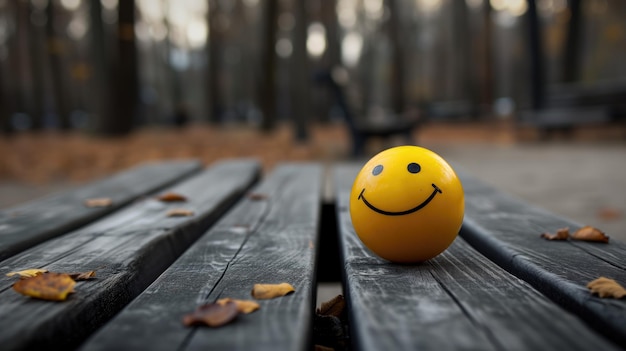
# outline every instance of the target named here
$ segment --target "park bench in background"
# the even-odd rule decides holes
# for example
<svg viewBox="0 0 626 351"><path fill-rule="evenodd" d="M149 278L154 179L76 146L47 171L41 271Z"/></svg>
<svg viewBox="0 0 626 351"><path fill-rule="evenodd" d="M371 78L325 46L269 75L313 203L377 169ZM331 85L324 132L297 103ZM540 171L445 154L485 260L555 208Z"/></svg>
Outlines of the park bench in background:
<svg viewBox="0 0 626 351"><path fill-rule="evenodd" d="M370 120L363 116L360 118L354 113L354 109L350 105L345 90L345 80L347 80L347 74L344 69L339 67L329 71L323 71L316 74L315 78L318 83L326 85L329 89L337 105L341 111L343 118L346 123L352 139L352 157L359 157L365 155L365 148L368 141L374 139L387 139L398 136L402 137L407 144L415 144L414 135L420 123L419 117L416 112L404 115L386 114L379 120Z"/></svg>
<svg viewBox="0 0 626 351"><path fill-rule="evenodd" d="M381 260L364 248L353 231L348 210L348 196L354 178L361 165L349 164L334 165L329 173L316 163L290 163L279 165L252 189L261 167L253 160L224 160L189 178L183 173L175 183L157 192L146 191L147 196L74 230L64 229L56 236L0 261L0 340L3 350L23 350L39 348L96 350L115 349L194 349L307 350L313 347L318 319L314 318L315 286L318 277L335 275L318 269L336 270L343 276L347 307L347 327L351 350L418 349L611 350L624 345L624 300L601 299L591 294L584 285L601 274L625 282L625 246L621 243L599 244L572 242L548 242L538 237L541 232L577 225L509 197L460 172L466 195L466 217L460 236L446 252L420 265L398 265ZM253 283L291 283L297 292L277 299L260 301L261 309L220 328L185 327L180 319L201 304L225 297L246 299ZM63 302L42 301L22 296L10 289L15 280L4 273L27 268L45 268L56 272L97 271L95 279L77 283L76 292ZM187 203L162 203L154 197L167 190L187 196ZM182 206L195 212L191 217L165 217L167 210ZM323 203L321 189L327 189L326 182L331 182L336 195L330 203ZM337 239L341 248L337 266L327 244Z"/></svg>

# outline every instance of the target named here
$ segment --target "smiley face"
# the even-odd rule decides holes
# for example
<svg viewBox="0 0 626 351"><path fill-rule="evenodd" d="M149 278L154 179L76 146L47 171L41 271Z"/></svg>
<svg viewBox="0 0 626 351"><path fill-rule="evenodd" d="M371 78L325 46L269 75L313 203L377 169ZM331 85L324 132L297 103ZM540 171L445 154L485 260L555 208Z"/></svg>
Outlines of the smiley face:
<svg viewBox="0 0 626 351"><path fill-rule="evenodd" d="M350 200L350 212L353 225L358 236L369 249L381 257L394 262L420 262L436 256L447 248L456 237L462 223L464 208L464 199L462 186L455 172L445 160L430 150L415 146L400 146L383 151L368 161L357 175L352 188Z"/></svg>

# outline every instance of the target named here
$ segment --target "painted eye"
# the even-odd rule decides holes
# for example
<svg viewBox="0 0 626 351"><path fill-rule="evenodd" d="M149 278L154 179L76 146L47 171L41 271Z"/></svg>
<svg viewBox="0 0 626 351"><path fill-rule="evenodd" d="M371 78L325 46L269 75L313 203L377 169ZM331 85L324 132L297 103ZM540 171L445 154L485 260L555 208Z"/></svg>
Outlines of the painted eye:
<svg viewBox="0 0 626 351"><path fill-rule="evenodd" d="M377 165L377 167L376 165L372 171L372 174L375 176L380 174L383 170L383 166L381 165Z"/></svg>
<svg viewBox="0 0 626 351"><path fill-rule="evenodd" d="M420 172L421 168L421 167L419 164L415 163L412 163L408 164L407 168L409 172L415 174Z"/></svg>

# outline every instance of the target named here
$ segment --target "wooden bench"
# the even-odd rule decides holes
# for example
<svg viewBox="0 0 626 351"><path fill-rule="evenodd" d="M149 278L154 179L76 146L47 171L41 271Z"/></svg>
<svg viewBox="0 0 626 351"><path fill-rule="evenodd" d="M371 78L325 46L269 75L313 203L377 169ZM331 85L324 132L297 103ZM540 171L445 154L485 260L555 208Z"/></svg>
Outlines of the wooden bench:
<svg viewBox="0 0 626 351"><path fill-rule="evenodd" d="M466 216L459 238L441 255L420 265L397 265L381 260L365 249L354 233L348 211L349 191L361 164L339 164L327 171L317 163L287 163L278 166L258 182L261 167L255 160L225 160L198 172L196 163L162 163L162 170L144 173L146 180L181 165L195 165L167 185L145 190L143 198L24 246L29 246L0 260L0 341L3 350L58 349L105 350L148 349L152 350L191 349L309 350L318 339L315 312L317 278L338 272L342 277L347 306L345 332L336 333L337 344L352 350L476 349L555 350L619 349L625 345L626 301L593 297L584 284L602 274L626 283L626 248L623 243L548 242L539 238L539 233L577 224L553 215L494 190L468 174L460 172L466 195ZM295 287L295 293L276 299L259 301L261 309L220 328L184 327L180 318L202 304L224 297L249 299L252 284L288 282ZM29 268L44 268L57 272L97 271L95 279L77 283L76 292L63 302L38 301L18 294L10 288L16 279L4 273ZM54 196L25 206L45 211L56 203L51 198L82 208L82 197ZM187 196L187 203L163 203L154 198L167 190ZM166 217L167 210L180 206L194 211L191 217ZM13 208L0 212L4 228L11 228ZM94 189L98 183L84 187L90 196L108 196ZM334 190L330 202L321 195L329 183ZM145 180L137 177L126 185L132 188ZM336 254L328 244L336 239L340 250ZM4 247L4 231L0 231L0 244ZM31 226L29 232L46 226ZM323 273L318 267L336 271Z"/></svg>
<svg viewBox="0 0 626 351"><path fill-rule="evenodd" d="M415 143L414 134L420 126L421 121L416 112L410 112L405 115L393 114L388 114L384 115L382 120L377 121L368 119L363 116L358 116L350 106L344 86L346 82L337 78L337 72L345 72L341 68L331 71L323 71L316 74L315 79L318 84L322 84L328 87L338 106L346 123L352 139L352 146L351 157L363 157L365 154L367 142L374 139L387 139L395 137L402 137L406 143L411 144Z"/></svg>

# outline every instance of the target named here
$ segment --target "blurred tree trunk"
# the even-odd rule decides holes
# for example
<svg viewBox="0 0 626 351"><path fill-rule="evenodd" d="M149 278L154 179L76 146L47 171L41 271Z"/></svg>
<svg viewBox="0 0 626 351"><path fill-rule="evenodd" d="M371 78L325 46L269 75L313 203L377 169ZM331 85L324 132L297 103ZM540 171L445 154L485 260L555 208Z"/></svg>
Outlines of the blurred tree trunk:
<svg viewBox="0 0 626 351"><path fill-rule="evenodd" d="M292 115L295 131L295 139L298 141L306 141L308 137L307 123L310 119L311 106L310 95L310 86L312 79L309 66L306 43L307 41L307 19L306 8L307 2L303 1L296 1L294 5L295 16L295 20L292 63L291 67L293 79L290 81L293 85L292 92Z"/></svg>
<svg viewBox="0 0 626 351"><path fill-rule="evenodd" d="M489 1L485 1L483 5L483 22L484 34L482 41L481 59L478 61L483 63L479 68L482 72L481 77L481 94L480 101L484 106L491 107L493 104L493 44L492 42L493 34L492 9Z"/></svg>
<svg viewBox="0 0 626 351"><path fill-rule="evenodd" d="M189 117L182 98L181 73L175 69L172 60L172 44L169 35L164 41L166 56L166 80L168 83L172 97L172 110L170 114L171 120L175 126L181 127L187 124ZM170 33L171 29L170 23L166 18L164 21L167 29L167 33Z"/></svg>
<svg viewBox="0 0 626 351"><path fill-rule="evenodd" d="M61 36L56 30L55 25L55 19L56 9L53 1L49 1L46 8L47 21L46 26L48 56L50 63L50 67L52 78L53 93L55 102L58 121L58 127L62 130L68 130L70 127L69 117L70 109L69 105L70 101L68 93L68 85L66 81L64 62L66 58L66 43Z"/></svg>
<svg viewBox="0 0 626 351"><path fill-rule="evenodd" d="M264 22L262 56L262 77L259 85L261 101L262 117L261 128L265 131L269 131L274 129L276 124L276 73L277 59L275 49L277 27L278 7L278 0L266 0L261 3L264 7Z"/></svg>
<svg viewBox="0 0 626 351"><path fill-rule="evenodd" d="M110 128L105 132L112 135L120 135L128 133L133 129L135 123L139 93L139 86L136 45L134 32L135 22L135 0L125 0L118 3L118 59L114 85L115 89L114 95L116 100L115 109L115 114L110 117L111 121Z"/></svg>
<svg viewBox="0 0 626 351"><path fill-rule="evenodd" d="M0 59L0 133L7 135L11 134L13 131L11 124L10 118L12 111L12 106L8 105L14 105L10 103L11 99L9 95L9 89L7 89L6 83L12 81L9 77L7 66L7 59ZM8 56L11 56L10 50ZM10 38L6 40L11 40Z"/></svg>
<svg viewBox="0 0 626 351"><path fill-rule="evenodd" d="M0 66L0 133L5 134L9 134L13 131L10 125L10 110L8 106L7 91L4 82L6 82L4 71L4 63L1 63Z"/></svg>
<svg viewBox="0 0 626 351"><path fill-rule="evenodd" d="M107 124L113 113L112 105L113 101L111 95L114 92L110 88L112 84L110 78L111 66L109 61L110 55L106 49L104 25L102 18L102 6L100 1L91 1L89 14L91 26L89 31L90 37L90 59L93 69L92 81L91 88L92 92L91 97L91 103L96 116L96 126L97 131L103 131L107 129Z"/></svg>
<svg viewBox="0 0 626 351"><path fill-rule="evenodd" d="M223 111L223 100L220 88L220 69L221 67L220 60L222 52L222 33L218 23L220 14L219 5L219 1L210 1L208 16L209 33L208 42L208 68L208 77L209 87L208 91L209 109L209 122L215 124L220 122Z"/></svg>
<svg viewBox="0 0 626 351"><path fill-rule="evenodd" d="M138 107L139 93L139 84L136 45L134 32L135 18L135 0L125 0L118 3L117 46L117 55L113 60L106 48L106 44L101 4L97 1L92 1L90 13L92 24L92 42L91 51L95 74L94 81L95 91L98 96L95 101L99 115L99 122L97 128L97 132L104 135L113 136L123 135L131 132L135 124Z"/></svg>
<svg viewBox="0 0 626 351"><path fill-rule="evenodd" d="M339 38L338 21L336 11L336 0L321 0L322 12L326 29L326 33L327 47L325 57L326 66L331 68L341 63L341 50Z"/></svg>
<svg viewBox="0 0 626 351"><path fill-rule="evenodd" d="M537 8L536 0L528 0L527 22L528 30L528 36L529 50L531 62L530 63L532 79L530 87L531 91L530 95L531 99L532 108L536 110L542 109L545 104L545 77L543 65L543 49L541 37L541 25Z"/></svg>
<svg viewBox="0 0 626 351"><path fill-rule="evenodd" d="M44 83L44 62L43 58L45 54L44 50L43 29L40 24L30 20L31 24L28 29L29 45L29 56L33 80L32 83L32 103L30 111L32 119L32 129L38 130L44 127ZM42 16L45 14L39 12L32 2L28 2L28 8L29 18L39 15Z"/></svg>
<svg viewBox="0 0 626 351"><path fill-rule="evenodd" d="M579 50L582 16L581 0L569 0L570 15L567 32L565 47L562 58L563 66L563 81L568 82L575 82L578 78L580 59L581 56Z"/></svg>
<svg viewBox="0 0 626 351"><path fill-rule="evenodd" d="M20 80L17 77L17 70L19 63L18 51L16 47L18 41L16 37L19 17L15 7L18 3L14 2L7 2L5 10L7 18L13 17L13 21L7 20L7 40L6 38L7 53L6 57L1 59L0 64L0 131L6 135L12 134L14 130L11 120L11 116L17 109L17 103L19 99L17 91L18 84L11 84L12 81L16 83Z"/></svg>
<svg viewBox="0 0 626 351"><path fill-rule="evenodd" d="M393 111L397 114L402 113L405 107L405 99L404 92L405 80L404 78L406 74L404 64L402 40L401 15L400 17L398 5L396 0L385 0L390 11L390 17L387 23L387 29L392 49L391 80L391 103Z"/></svg>
<svg viewBox="0 0 626 351"><path fill-rule="evenodd" d="M473 105L477 100L475 92L471 89L470 68L476 66L472 60L471 50L469 46L471 38L470 27L468 19L468 11L466 1L452 1L452 12L454 27L454 35L453 44L456 49L454 52L454 73L457 77L458 81L458 87L456 93L459 95L454 98L463 99L469 99Z"/></svg>
<svg viewBox="0 0 626 351"><path fill-rule="evenodd" d="M330 71L341 64L339 36L338 27L338 23L336 11L336 0L325 0L319 2L322 21L326 30L325 35L327 45L322 60L321 69ZM321 88L318 83L318 92L317 99L314 105L316 116L320 122L328 122L331 114L331 108L334 104L335 99L330 90Z"/></svg>

